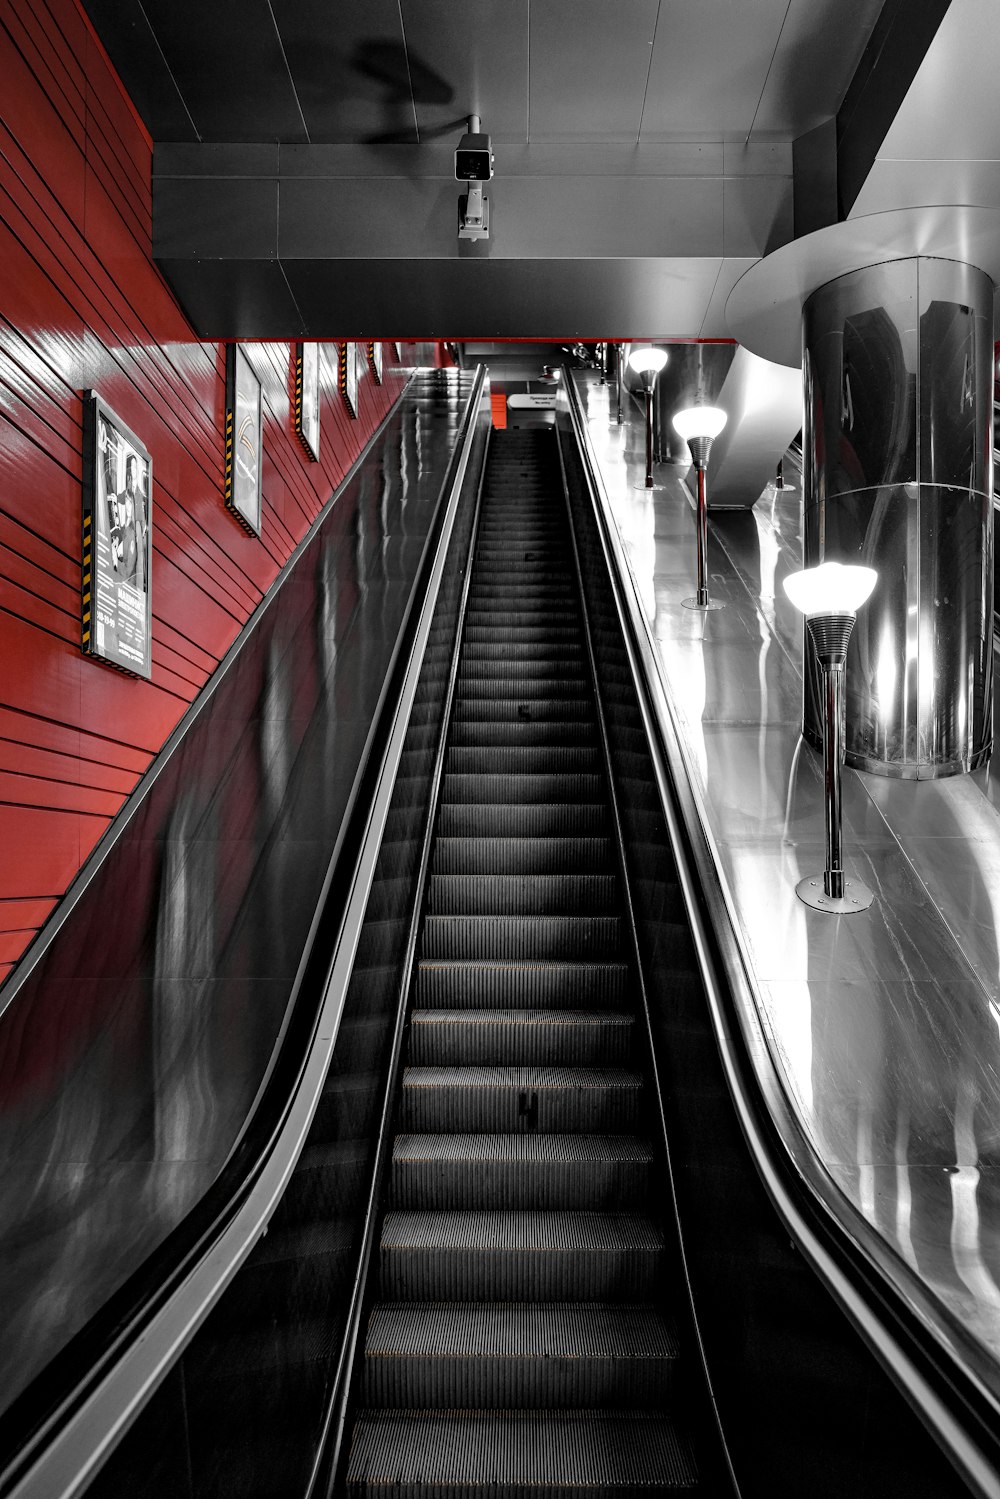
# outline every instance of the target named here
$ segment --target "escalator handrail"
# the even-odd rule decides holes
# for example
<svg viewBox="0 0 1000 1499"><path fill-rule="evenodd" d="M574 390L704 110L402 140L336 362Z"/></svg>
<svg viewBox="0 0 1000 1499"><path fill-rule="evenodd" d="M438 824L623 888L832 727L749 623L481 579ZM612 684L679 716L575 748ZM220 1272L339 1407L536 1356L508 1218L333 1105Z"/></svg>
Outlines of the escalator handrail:
<svg viewBox="0 0 1000 1499"><path fill-rule="evenodd" d="M94 1476L194 1334L263 1234L293 1171L315 1113L335 1043L434 610L482 402L485 371L481 366L473 381L453 453L430 526L367 748L378 754L374 795L362 806L351 796L363 825L358 844L339 838L323 890L329 891L334 862L353 858L346 897L307 1053L297 1072L296 1083L242 1191L218 1214L214 1234L152 1314L122 1338L119 1352L77 1401L41 1434L36 1447L3 1493L11 1499L76 1499ZM363 762L355 784L360 786L366 769ZM394 679L399 689L389 696Z"/></svg>
<svg viewBox="0 0 1000 1499"><path fill-rule="evenodd" d="M672 703L660 686L656 650L606 494L578 392L567 370L562 383L613 592L691 929L726 1078L751 1156L775 1209L799 1249L974 1492L988 1499L1000 1497L1000 1406L994 1362L841 1193L806 1137L761 1023L751 965L718 860Z"/></svg>

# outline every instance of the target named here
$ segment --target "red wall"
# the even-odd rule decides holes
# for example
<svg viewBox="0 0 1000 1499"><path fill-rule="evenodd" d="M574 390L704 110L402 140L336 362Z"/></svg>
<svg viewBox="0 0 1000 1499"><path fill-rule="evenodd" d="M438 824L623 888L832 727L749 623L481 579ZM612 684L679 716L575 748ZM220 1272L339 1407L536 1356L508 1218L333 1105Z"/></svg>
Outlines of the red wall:
<svg viewBox="0 0 1000 1499"><path fill-rule="evenodd" d="M262 383L264 404L263 530L260 540L247 535L222 504L225 347L198 342L151 258L151 145L76 0L0 0L0 671L0 981L5 977L63 893L180 716L198 692L401 389L405 378L386 353L385 384L377 388L370 372L361 380L358 421L350 420L337 393L336 345L323 348L321 463L307 461L292 428L292 350L288 344L250 345L249 358ZM153 456L152 681L134 681L83 656L80 649L82 390L95 388L144 442Z"/></svg>

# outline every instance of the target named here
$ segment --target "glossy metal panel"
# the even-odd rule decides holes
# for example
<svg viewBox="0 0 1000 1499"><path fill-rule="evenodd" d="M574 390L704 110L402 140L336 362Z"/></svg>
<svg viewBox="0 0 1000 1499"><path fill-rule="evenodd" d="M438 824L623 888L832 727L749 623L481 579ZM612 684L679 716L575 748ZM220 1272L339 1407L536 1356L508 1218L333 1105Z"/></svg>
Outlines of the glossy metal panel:
<svg viewBox="0 0 1000 1499"><path fill-rule="evenodd" d="M11 1292L0 1356L0 1407L7 1404L165 1238L220 1171L251 1109L281 1033L301 954L341 825L470 388L471 376L441 371L420 374L345 485L198 713L146 788L120 835L36 966L28 968L0 1021L0 1280Z"/></svg>
<svg viewBox="0 0 1000 1499"><path fill-rule="evenodd" d="M547 0L530 8L530 55L529 140L637 141L658 9L657 0L634 0L627 6L609 6L602 0Z"/></svg>
<svg viewBox="0 0 1000 1499"><path fill-rule="evenodd" d="M805 422L803 432L803 542L806 567L828 559L863 562L879 572L879 581L852 638L847 668L845 741L848 763L887 775L927 779L974 768L990 753L992 662L992 283L982 271L951 261L908 259L852 272L815 291L803 307ZM803 729L813 744L823 743L819 665L809 650Z"/></svg>

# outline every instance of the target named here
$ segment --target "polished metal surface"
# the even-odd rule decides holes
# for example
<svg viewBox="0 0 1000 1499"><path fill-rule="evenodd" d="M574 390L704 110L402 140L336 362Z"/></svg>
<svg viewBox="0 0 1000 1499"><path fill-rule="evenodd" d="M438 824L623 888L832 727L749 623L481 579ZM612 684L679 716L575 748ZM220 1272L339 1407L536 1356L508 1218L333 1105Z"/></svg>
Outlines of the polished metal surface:
<svg viewBox="0 0 1000 1499"><path fill-rule="evenodd" d="M636 426L609 426L608 395L587 375L576 375L610 511L628 562L630 587L647 622L661 684L682 732L689 771L755 986L753 1017L817 1160L885 1247L887 1272L921 1284L937 1311L940 1336L978 1347L1000 1390L1000 814L1000 790L988 767L967 776L925 782L843 773L845 875L863 879L878 898L866 916L847 921L808 910L795 893L798 880L823 867L823 760L799 735L802 619L785 598L780 579L802 565L799 495L769 486L750 514L712 517L712 588L729 606L723 614L695 617L679 607L687 585L693 501L679 481L648 499L631 489L643 457Z"/></svg>
<svg viewBox="0 0 1000 1499"><path fill-rule="evenodd" d="M23 968L0 1021L2 1208L0 1275L7 1297L0 1361L0 1407L8 1403L165 1238L218 1175L254 1106L282 1030L304 946L346 811L417 567L471 387L471 375L427 371L418 375L347 481L287 577L216 681L188 732L177 738L123 823L105 859L49 942Z"/></svg>
<svg viewBox="0 0 1000 1499"><path fill-rule="evenodd" d="M847 660L845 749L849 764L887 775L926 779L973 769L991 753L993 562L992 516L993 284L983 272L955 261L907 258L849 272L813 292L803 308L803 544L806 567L830 560L867 563L880 574L875 592L860 614ZM803 731L819 747L823 736L823 701L818 660L808 651Z"/></svg>

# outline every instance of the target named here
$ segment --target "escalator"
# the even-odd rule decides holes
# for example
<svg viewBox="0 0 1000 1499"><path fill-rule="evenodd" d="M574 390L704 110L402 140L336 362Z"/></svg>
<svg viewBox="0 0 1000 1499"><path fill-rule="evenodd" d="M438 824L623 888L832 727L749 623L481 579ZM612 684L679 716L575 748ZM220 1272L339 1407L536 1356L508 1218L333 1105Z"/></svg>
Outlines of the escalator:
<svg viewBox="0 0 1000 1499"><path fill-rule="evenodd" d="M664 1229L652 1212L658 1159L645 1096L645 1038L632 1004L636 993L609 800L555 432L494 434L488 461L448 740L380 1247L377 1289L357 1378L359 1403L347 1476L348 1494L530 1492L692 1490L698 1482L691 1441L674 1396L686 1379L665 1262Z"/></svg>
<svg viewBox="0 0 1000 1499"><path fill-rule="evenodd" d="M98 1393L62 1452L0 1484L1 1499L241 1499L464 1495L530 1499L687 1492L706 1496L950 1498L993 1490L970 1482L959 1439L1000 1473L987 1410L941 1366L906 1305L892 1301L849 1233L835 1226L775 1122L780 1108L739 1039L733 960L710 930L707 876L698 887L689 814L652 716L572 401L555 428L492 433L476 386L414 587L415 607L383 688L384 754L369 755L325 911L323 956L302 972L303 1019L294 1013L257 1114L228 1166L241 1180L174 1272L175 1298L132 1339L144 1386L123 1360L118 1405L99 1387L89 1346L77 1357ZM930 1431L897 1386L925 1379L953 1425ZM296 804L308 808L337 744L326 731ZM167 1300L159 1263L145 1276L150 1302ZM352 691L326 697L331 723L353 701Z"/></svg>

